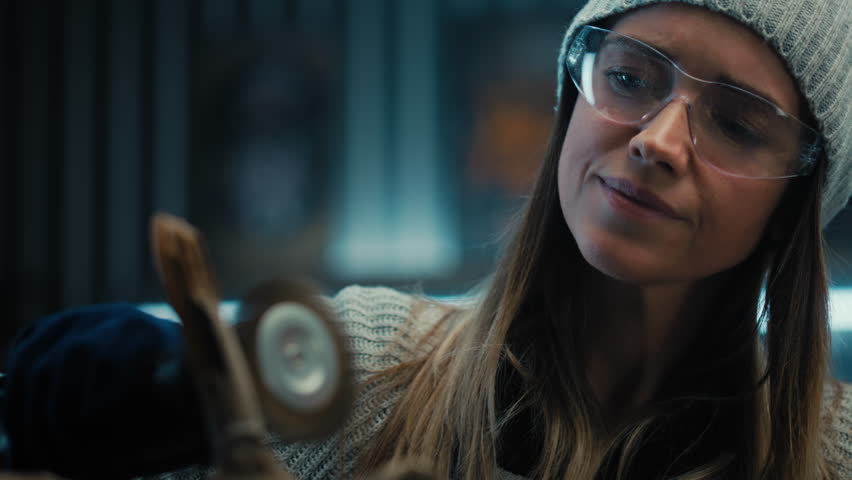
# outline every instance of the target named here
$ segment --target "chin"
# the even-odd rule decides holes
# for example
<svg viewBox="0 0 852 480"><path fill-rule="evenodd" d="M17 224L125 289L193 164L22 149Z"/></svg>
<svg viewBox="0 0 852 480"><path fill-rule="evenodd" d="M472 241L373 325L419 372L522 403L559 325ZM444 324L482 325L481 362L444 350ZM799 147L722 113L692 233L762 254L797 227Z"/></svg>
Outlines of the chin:
<svg viewBox="0 0 852 480"><path fill-rule="evenodd" d="M614 258L599 250L593 249L589 250L581 249L582 256L590 266L603 275L612 279L629 284L642 284L647 283L650 279L650 275L633 265L618 258Z"/></svg>
<svg viewBox="0 0 852 480"><path fill-rule="evenodd" d="M625 245L623 240L620 242L613 239L605 239L577 238L577 244L581 254L587 263L596 270L605 276L621 282L636 285L649 285L667 283L677 280L666 264L666 259L658 257L663 253L650 251L637 245Z"/></svg>

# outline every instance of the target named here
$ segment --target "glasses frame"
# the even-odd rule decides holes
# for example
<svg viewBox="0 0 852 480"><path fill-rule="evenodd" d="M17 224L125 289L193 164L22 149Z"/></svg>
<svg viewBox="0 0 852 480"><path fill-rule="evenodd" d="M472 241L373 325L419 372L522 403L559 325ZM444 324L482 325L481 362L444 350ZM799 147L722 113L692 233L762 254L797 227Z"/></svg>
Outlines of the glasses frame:
<svg viewBox="0 0 852 480"><path fill-rule="evenodd" d="M588 50L587 43L580 40L588 35L587 31L596 31L625 38L635 42L666 61L674 68L672 72L703 85L717 85L732 89L769 105L779 116L797 122L801 128L814 134L815 142L800 142L800 150L798 164L794 174L775 176L751 176L727 171L710 161L705 159L695 151L697 157L721 173L734 177L752 179L782 179L810 175L814 170L823 147L823 140L819 130L812 127L763 96L729 83L707 80L695 76L686 71L672 59L653 46L633 37L611 30L586 24L573 38L566 53L563 65L579 94L594 108L595 112L608 120L621 125L640 125L648 122L673 101L682 101L686 105L691 142L694 149L698 144L698 139L692 126L691 111L694 99L683 95L676 95L676 87L655 107L642 115L640 119L633 121L622 121L610 117L588 98L574 72L581 58L580 51L584 52Z"/></svg>

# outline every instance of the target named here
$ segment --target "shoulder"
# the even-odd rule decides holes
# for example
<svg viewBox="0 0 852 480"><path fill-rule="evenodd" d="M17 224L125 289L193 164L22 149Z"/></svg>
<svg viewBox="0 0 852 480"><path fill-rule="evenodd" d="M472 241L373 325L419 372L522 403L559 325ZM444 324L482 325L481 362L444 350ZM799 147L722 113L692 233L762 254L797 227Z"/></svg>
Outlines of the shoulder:
<svg viewBox="0 0 852 480"><path fill-rule="evenodd" d="M375 373L397 365L415 355L433 327L440 318L450 310L423 297L383 287L350 286L345 288L329 300L352 356L352 362L357 377L360 369L364 373Z"/></svg>
<svg viewBox="0 0 852 480"><path fill-rule="evenodd" d="M402 361L409 350L401 339L406 325L410 323L414 301L414 297L392 289L381 287L350 286L342 290L330 300L332 308L350 352L352 363L356 376L360 373L374 373L394 366Z"/></svg>
<svg viewBox="0 0 852 480"><path fill-rule="evenodd" d="M411 317L412 307L415 301L413 296L389 288L379 287L364 287L355 285L346 287L330 299L337 318L341 323L347 334L365 331L371 332L371 336L385 336L394 334Z"/></svg>
<svg viewBox="0 0 852 480"><path fill-rule="evenodd" d="M828 461L838 474L840 478L852 478L852 384L832 380L828 382L824 391L823 404L823 446Z"/></svg>

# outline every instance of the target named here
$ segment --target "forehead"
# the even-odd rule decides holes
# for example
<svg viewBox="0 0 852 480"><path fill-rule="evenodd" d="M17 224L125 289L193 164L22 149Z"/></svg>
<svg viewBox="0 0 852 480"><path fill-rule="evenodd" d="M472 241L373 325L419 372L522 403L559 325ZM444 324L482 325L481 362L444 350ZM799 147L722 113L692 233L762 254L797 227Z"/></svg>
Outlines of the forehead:
<svg viewBox="0 0 852 480"><path fill-rule="evenodd" d="M749 90L767 97L786 111L794 114L798 113L798 90L784 63L771 46L749 28L726 16L700 7L680 4L661 4L635 10L620 17L611 28L615 31L641 40L670 54L679 65L691 74L707 80L730 79Z"/></svg>

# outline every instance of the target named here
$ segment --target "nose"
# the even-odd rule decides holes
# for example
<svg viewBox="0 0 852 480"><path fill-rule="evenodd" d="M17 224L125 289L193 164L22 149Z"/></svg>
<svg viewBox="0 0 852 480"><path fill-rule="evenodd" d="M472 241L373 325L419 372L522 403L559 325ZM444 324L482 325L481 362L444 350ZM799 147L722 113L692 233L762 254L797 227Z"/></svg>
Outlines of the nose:
<svg viewBox="0 0 852 480"><path fill-rule="evenodd" d="M641 124L639 132L632 137L628 145L628 153L631 159L650 166L657 166L672 174L682 174L688 166L693 149L692 135L689 116L690 104L685 98L674 98Z"/></svg>

